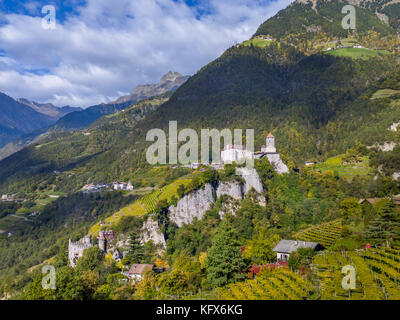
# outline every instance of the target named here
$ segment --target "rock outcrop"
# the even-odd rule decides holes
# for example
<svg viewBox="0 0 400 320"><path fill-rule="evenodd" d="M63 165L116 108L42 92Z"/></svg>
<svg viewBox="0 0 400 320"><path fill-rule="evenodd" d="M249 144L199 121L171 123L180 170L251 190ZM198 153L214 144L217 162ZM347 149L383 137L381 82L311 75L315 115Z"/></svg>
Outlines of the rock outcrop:
<svg viewBox="0 0 400 320"><path fill-rule="evenodd" d="M195 217L200 220L203 216L206 211L211 208L211 204L215 202L213 195L213 188L210 184L206 184L204 188L197 190L193 191L179 200L176 206L170 206L169 209L170 215L169 219L179 227L183 226L185 224L191 224Z"/></svg>
<svg viewBox="0 0 400 320"><path fill-rule="evenodd" d="M275 171L279 174L288 173L289 171L288 167L285 165L281 159L279 154L277 153L275 154L268 154L266 155L269 161L274 168Z"/></svg>
<svg viewBox="0 0 400 320"><path fill-rule="evenodd" d="M162 245L165 249L166 247L166 242L163 233L160 231L159 226L157 221L154 221L152 217L148 217L148 218L144 223L142 229L141 239L142 243L145 243L151 240L153 241L155 245Z"/></svg>
<svg viewBox="0 0 400 320"><path fill-rule="evenodd" d="M398 127L400 126L400 121L398 122L396 122L391 125L390 128L391 131L396 132L398 131Z"/></svg>
<svg viewBox="0 0 400 320"><path fill-rule="evenodd" d="M367 146L368 149L375 148L379 149L381 151L386 152L393 151L397 144L393 141L389 142L385 142L382 144L375 143L375 144L371 146Z"/></svg>
<svg viewBox="0 0 400 320"><path fill-rule="evenodd" d="M245 194L252 188L254 188L258 193L262 193L263 192L263 188L262 183L257 172L254 168L238 168L237 170L237 174L241 175L244 179L245 180L244 189L244 194Z"/></svg>
<svg viewBox="0 0 400 320"><path fill-rule="evenodd" d="M221 182L218 186L216 190L216 195L218 199L221 195L228 195L234 199L243 199L243 196L244 192L243 185L238 182L234 181L232 182Z"/></svg>

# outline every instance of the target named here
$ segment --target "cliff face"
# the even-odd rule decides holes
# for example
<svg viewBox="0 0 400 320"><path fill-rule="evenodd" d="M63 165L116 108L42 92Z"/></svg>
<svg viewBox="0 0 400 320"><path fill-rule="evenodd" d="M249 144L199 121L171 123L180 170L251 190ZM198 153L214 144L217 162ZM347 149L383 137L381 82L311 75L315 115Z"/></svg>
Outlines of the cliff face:
<svg viewBox="0 0 400 320"><path fill-rule="evenodd" d="M254 188L258 193L262 193L263 192L263 188L262 183L258 175L257 171L253 168L237 168L237 173L241 175L244 179L245 180L244 189L244 194L245 194L252 188Z"/></svg>
<svg viewBox="0 0 400 320"><path fill-rule="evenodd" d="M208 183L203 189L197 190L190 193L179 200L176 206L169 206L170 220L180 227L186 224L191 224L195 217L200 220L215 201L213 194L214 192L213 187ZM243 177L245 181L244 185L236 181L228 182L220 182L215 191L217 199L218 198L223 195L228 195L234 199L232 200L242 200L247 192L251 189L254 188L256 192L261 193L263 192L263 187L260 179L255 169L241 168L236 172ZM234 213L237 208L231 205L225 211ZM220 212L221 218L225 213Z"/></svg>
<svg viewBox="0 0 400 320"><path fill-rule="evenodd" d="M152 217L148 217L148 218L144 223L142 229L141 239L143 243L145 243L151 240L153 241L155 245L161 245L165 248L166 248L166 244L164 236L160 230L157 221L154 221Z"/></svg>
<svg viewBox="0 0 400 320"><path fill-rule="evenodd" d="M267 154L267 157L269 161L273 166L275 170L278 174L288 173L289 171L288 167L285 165L281 159L279 154L277 153L275 154Z"/></svg>
<svg viewBox="0 0 400 320"><path fill-rule="evenodd" d="M179 227L183 226L183 224L190 224L195 217L200 220L203 216L206 211L211 208L211 204L215 202L213 195L213 189L210 184L206 184L204 188L199 190L194 191L184 197L178 201L177 206L169 206L170 220L176 224Z"/></svg>
<svg viewBox="0 0 400 320"><path fill-rule="evenodd" d="M216 190L216 194L218 199L221 195L228 195L235 199L240 199L240 201L243 197L244 191L243 187L240 183L236 182L221 182L218 186Z"/></svg>

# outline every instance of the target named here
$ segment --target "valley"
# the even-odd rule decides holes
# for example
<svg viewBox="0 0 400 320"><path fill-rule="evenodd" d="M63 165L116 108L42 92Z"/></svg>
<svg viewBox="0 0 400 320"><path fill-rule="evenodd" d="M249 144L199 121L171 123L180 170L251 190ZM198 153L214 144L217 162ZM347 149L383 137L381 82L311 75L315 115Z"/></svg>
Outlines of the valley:
<svg viewBox="0 0 400 320"><path fill-rule="evenodd" d="M39 300L192 300L201 299L228 300L399 300L400 296L400 135L397 125L400 120L400 48L398 15L400 4L396 1L378 1L297 0L260 25L250 39L233 45L189 78L170 71L158 84L142 85L110 104L104 104L66 114L54 123L46 122L8 145L0 166L0 238L0 298ZM222 162L212 163L212 150L208 148L209 159L190 164L176 163L168 152L167 163L148 163L145 154L152 142L146 140L149 130L159 128L178 150L187 140L177 140L169 130L171 120L178 123L178 133L189 127L198 137L203 129L254 129L254 150L248 151L244 145L221 145ZM344 4L356 5L357 29L347 31L341 27L341 9ZM57 269L57 289L43 289L41 268L48 263ZM254 160L254 169L227 159L242 153ZM47 105L46 113L55 111Z"/></svg>

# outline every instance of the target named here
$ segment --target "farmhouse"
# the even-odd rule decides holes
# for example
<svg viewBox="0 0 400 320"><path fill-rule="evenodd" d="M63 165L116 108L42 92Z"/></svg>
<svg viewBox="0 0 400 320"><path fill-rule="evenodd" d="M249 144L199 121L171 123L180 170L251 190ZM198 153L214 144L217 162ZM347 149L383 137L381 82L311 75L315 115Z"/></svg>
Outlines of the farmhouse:
<svg viewBox="0 0 400 320"><path fill-rule="evenodd" d="M130 271L124 272L121 273L123 274L134 281L134 282L138 282L142 280L145 272L154 268L154 265L152 264L133 264L129 270Z"/></svg>
<svg viewBox="0 0 400 320"><path fill-rule="evenodd" d="M318 243L314 242L309 242L294 240L282 240L275 246L276 247L272 250L277 253L277 261L280 262L288 262L291 253L295 252L300 248L310 248L314 250L315 251L319 251L324 249L324 247Z"/></svg>

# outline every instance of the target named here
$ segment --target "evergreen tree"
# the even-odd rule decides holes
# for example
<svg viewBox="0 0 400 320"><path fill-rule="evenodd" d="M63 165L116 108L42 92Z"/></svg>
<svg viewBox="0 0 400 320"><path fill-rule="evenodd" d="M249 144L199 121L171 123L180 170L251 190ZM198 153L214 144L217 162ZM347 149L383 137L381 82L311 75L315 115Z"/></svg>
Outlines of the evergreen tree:
<svg viewBox="0 0 400 320"><path fill-rule="evenodd" d="M378 242L385 240L392 242L400 240L399 234L400 228L400 218L399 214L396 210L395 204L392 201L384 199L377 203L376 208L378 216L373 219L367 226L365 234L367 238L372 240Z"/></svg>
<svg viewBox="0 0 400 320"><path fill-rule="evenodd" d="M143 260L144 256L143 247L140 242L140 239L138 235L134 233L133 232L130 236L128 247L128 251L127 258L128 259L130 263L141 263Z"/></svg>
<svg viewBox="0 0 400 320"><path fill-rule="evenodd" d="M211 246L207 253L206 263L207 269L207 276L208 280L212 285L221 286L241 280L245 279L247 276L246 272L247 266L241 252L241 244L239 243L231 225L226 222L222 222L218 231L216 234Z"/></svg>

